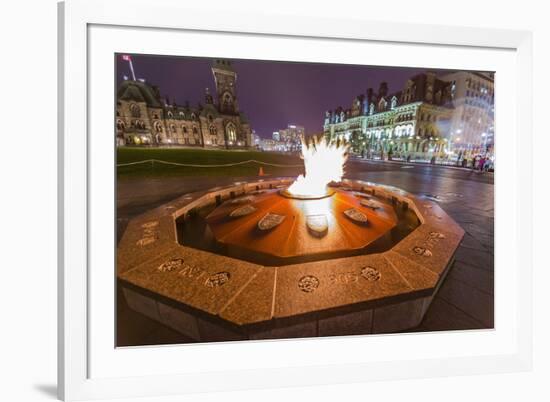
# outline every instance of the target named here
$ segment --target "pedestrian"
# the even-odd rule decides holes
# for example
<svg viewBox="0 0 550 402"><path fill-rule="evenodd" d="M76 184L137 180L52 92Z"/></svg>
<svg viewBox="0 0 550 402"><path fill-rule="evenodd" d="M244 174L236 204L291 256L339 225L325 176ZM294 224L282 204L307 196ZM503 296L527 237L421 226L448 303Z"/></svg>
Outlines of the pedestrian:
<svg viewBox="0 0 550 402"><path fill-rule="evenodd" d="M479 163L479 168L480 172L483 172L483 168L486 160L485 157L481 157Z"/></svg>

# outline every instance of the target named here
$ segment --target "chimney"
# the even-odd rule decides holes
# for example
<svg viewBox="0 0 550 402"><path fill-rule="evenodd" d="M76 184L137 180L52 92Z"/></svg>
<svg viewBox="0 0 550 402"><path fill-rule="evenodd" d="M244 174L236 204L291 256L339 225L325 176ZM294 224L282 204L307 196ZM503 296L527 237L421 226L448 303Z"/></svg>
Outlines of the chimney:
<svg viewBox="0 0 550 402"><path fill-rule="evenodd" d="M367 100L369 104L372 100L373 96L373 88L368 88L367 91Z"/></svg>
<svg viewBox="0 0 550 402"><path fill-rule="evenodd" d="M387 82L381 82L379 89L379 94L378 92L379 97L386 97L388 93L388 86Z"/></svg>

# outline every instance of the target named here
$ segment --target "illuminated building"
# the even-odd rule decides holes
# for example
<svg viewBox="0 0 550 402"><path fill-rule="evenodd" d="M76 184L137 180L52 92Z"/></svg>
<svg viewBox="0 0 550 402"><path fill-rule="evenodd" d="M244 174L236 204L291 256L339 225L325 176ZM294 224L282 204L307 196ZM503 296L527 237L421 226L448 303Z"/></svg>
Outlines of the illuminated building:
<svg viewBox="0 0 550 402"><path fill-rule="evenodd" d="M286 144L283 142L267 138L269 139L262 139L260 140L260 144L259 146L261 150L268 152L287 152L288 150Z"/></svg>
<svg viewBox="0 0 550 402"><path fill-rule="evenodd" d="M437 78L434 73L429 72L424 74L419 74L409 79L401 91L389 94L387 83L382 82L377 93L371 88L353 100L351 108L345 109L341 107L325 113L324 132L329 139L343 138L350 142L353 152L371 155L420 158L443 155L449 150L448 141L453 110L450 83Z"/></svg>
<svg viewBox="0 0 550 402"><path fill-rule="evenodd" d="M452 120L450 138L452 149L456 152L464 152L477 153L492 150L494 143L494 74L463 71L445 74L441 78L451 83L451 95L455 109Z"/></svg>
<svg viewBox="0 0 550 402"><path fill-rule="evenodd" d="M158 87L147 84L144 80L124 80L117 91L116 123L116 138L118 146L131 145L178 145L204 147L245 148L254 146L252 134L249 123L245 116L239 109L236 88L237 75L228 60L216 60L212 66L217 96L215 101L207 88L205 95L205 104L191 107L187 101L185 105L179 105L174 102L162 101Z"/></svg>
<svg viewBox="0 0 550 402"><path fill-rule="evenodd" d="M278 140L286 145L286 149L293 152L300 151L301 147L301 140L305 135L305 130L303 126L289 124L286 129L281 129L277 132L279 138Z"/></svg>

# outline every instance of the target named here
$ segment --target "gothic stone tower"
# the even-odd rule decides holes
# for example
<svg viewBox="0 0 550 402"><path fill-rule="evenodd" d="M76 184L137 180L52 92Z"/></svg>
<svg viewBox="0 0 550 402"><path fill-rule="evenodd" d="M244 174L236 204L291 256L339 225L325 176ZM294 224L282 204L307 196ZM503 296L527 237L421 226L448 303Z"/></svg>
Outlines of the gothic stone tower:
<svg viewBox="0 0 550 402"><path fill-rule="evenodd" d="M239 111L236 93L236 82L237 76L232 66L230 61L221 59L223 60L215 60L212 69L215 81L218 99L219 111L224 114L238 114Z"/></svg>

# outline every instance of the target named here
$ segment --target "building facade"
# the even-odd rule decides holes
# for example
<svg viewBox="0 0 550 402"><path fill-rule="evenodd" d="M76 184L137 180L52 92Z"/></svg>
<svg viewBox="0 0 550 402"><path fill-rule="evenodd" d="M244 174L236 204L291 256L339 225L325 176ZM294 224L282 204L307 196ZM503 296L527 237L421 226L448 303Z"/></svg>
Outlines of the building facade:
<svg viewBox="0 0 550 402"><path fill-rule="evenodd" d="M286 147L285 143L282 142L274 139L270 139L269 138L265 139L261 139L260 142L259 149L266 152L286 152L288 151Z"/></svg>
<svg viewBox="0 0 550 402"><path fill-rule="evenodd" d="M449 138L453 113L450 83L437 78L434 73L429 72L424 74L419 74L409 79L401 91L389 94L387 83L382 82L377 93L371 88L354 99L350 108L346 109L341 107L325 113L324 126L324 135L330 139L343 138L350 142L352 151L369 156L425 158L442 155L449 151Z"/></svg>
<svg viewBox="0 0 550 402"><path fill-rule="evenodd" d="M273 133L273 139L280 142L284 144L285 149L290 152L299 152L301 149L302 140L305 136L305 130L303 126L290 124L285 128Z"/></svg>
<svg viewBox="0 0 550 402"><path fill-rule="evenodd" d="M127 80L123 81L117 92L116 119L116 136L117 146L134 145L172 145L219 148L248 148L254 146L251 128L245 115L239 109L236 88L237 75L229 60L216 60L213 64L212 68L216 89L216 100L206 88L204 103L192 108L187 101L184 106L161 99L159 88L141 81Z"/></svg>
<svg viewBox="0 0 550 402"><path fill-rule="evenodd" d="M494 145L494 74L463 71L443 75L442 79L451 83L451 95L455 109L451 124L450 143L454 152L462 152L481 153L485 152L492 153Z"/></svg>

